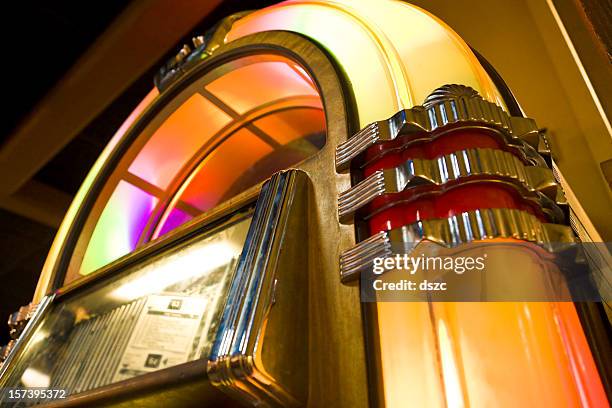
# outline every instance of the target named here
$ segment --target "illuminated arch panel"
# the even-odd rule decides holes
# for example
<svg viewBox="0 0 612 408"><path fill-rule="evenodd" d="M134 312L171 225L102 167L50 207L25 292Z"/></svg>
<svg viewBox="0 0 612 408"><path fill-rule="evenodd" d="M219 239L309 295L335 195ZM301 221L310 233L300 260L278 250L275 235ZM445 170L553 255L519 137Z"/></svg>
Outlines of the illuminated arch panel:
<svg viewBox="0 0 612 408"><path fill-rule="evenodd" d="M98 220L91 216L84 229L69 267L67 281L90 273L131 252L141 245L168 232L258 183L265 181L272 174L299 162L316 153L325 143L325 119L322 103L314 83L296 63L283 57L262 55L235 60L217 69L214 79L197 88L153 131L144 131L132 148L114 173L105 189L110 189L114 179L120 180L104 205L104 192L96 204L101 210Z"/></svg>

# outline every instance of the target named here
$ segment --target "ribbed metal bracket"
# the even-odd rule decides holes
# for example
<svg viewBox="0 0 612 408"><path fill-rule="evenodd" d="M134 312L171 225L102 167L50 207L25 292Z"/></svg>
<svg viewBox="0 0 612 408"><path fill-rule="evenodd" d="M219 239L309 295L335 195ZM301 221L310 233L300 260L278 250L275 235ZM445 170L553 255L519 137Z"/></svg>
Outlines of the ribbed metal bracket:
<svg viewBox="0 0 612 408"><path fill-rule="evenodd" d="M9 348L3 350L3 357L4 361L0 367L0 387L6 386L6 374L14 358L21 350L30 337L48 308L52 304L55 294L51 294L42 298L39 303L26 306L27 310L25 313L26 321L25 325L19 337L11 344Z"/></svg>
<svg viewBox="0 0 612 408"><path fill-rule="evenodd" d="M399 136L417 133L431 133L447 127L459 125L483 125L499 130L508 144L524 147L526 142L529 146L530 153L540 146L540 135L536 124L533 119L509 116L500 106L485 100L472 88L461 85L445 85L434 91L425 101L422 106L416 106L410 109L401 110L389 119L372 123L338 146L336 150L336 167L339 172L347 169L351 161L362 153L369 147L375 144L393 140Z"/></svg>
<svg viewBox="0 0 612 408"><path fill-rule="evenodd" d="M198 62L211 56L218 48L224 44L225 38L232 27L234 22L253 12L251 11L244 11L227 16L223 19L204 34L199 36L193 37L191 45L184 44L175 56L171 57L158 71L154 78L154 84L160 92L164 91L195 66Z"/></svg>
<svg viewBox="0 0 612 408"><path fill-rule="evenodd" d="M411 159L394 168L377 171L361 182L339 195L338 202L338 212L341 222L345 223L350 222L353 215L360 209L382 194L397 193L419 185L428 184L442 186L455 181L467 179L492 180L504 179L517 186L518 190L528 196L532 196L536 193L542 193L551 200L555 200L562 193L550 169L532 166L526 166L516 157L512 154L501 150L485 148L477 148L458 151L432 160L424 159Z"/></svg>
<svg viewBox="0 0 612 408"><path fill-rule="evenodd" d="M381 232L346 251L340 256L340 272L342 281L347 282L358 278L362 272L371 270L374 259L387 257L397 253L410 253L421 242L427 240L446 247L454 247L475 241L499 238L512 238L534 243L551 252L559 251L572 247L575 243L574 235L570 227L556 224L543 223L530 213L514 209L480 209L472 211L464 212L448 218L424 220L388 231Z"/></svg>
<svg viewBox="0 0 612 408"><path fill-rule="evenodd" d="M392 254L390 240L387 232L379 232L379 233L361 242L352 248L346 251L341 255L340 262L341 279L343 282L352 280L358 277L358 273L363 269L370 266L375 258L384 258Z"/></svg>

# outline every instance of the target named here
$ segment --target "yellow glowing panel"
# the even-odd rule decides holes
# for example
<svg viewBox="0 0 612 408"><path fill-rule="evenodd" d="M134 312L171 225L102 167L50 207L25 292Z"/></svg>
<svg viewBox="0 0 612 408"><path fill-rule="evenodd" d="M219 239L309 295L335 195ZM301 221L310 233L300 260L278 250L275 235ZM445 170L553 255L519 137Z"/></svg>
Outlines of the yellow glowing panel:
<svg viewBox="0 0 612 408"><path fill-rule="evenodd" d="M313 96L318 96L318 92L310 80L291 63L284 61L266 61L240 67L226 74L207 85L206 89L227 104L234 110L241 114L275 100L296 96L308 95Z"/></svg>
<svg viewBox="0 0 612 408"><path fill-rule="evenodd" d="M298 0L283 3L257 11L236 22L226 38L228 42L253 33L274 30L292 31L309 37L326 48L339 64L350 80L357 105L361 126L390 116L400 109L420 104L431 91L442 84L458 83L472 86L489 100L503 104L490 78L476 62L475 56L461 39L436 18L411 5L401 2L373 0L367 1L339 1L331 2Z"/></svg>

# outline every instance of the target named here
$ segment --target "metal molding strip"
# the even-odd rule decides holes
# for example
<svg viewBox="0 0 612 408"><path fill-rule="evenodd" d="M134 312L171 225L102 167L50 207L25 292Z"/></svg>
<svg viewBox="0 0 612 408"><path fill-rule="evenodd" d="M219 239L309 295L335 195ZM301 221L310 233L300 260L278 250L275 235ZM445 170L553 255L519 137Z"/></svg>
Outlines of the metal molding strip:
<svg viewBox="0 0 612 408"><path fill-rule="evenodd" d="M412 108L399 111L389 119L372 123L336 147L336 165L337 171L342 171L347 169L351 161L362 153L369 147L375 144L393 140L402 135L418 133L430 133L454 125L480 124L499 130L504 137L506 143L523 149L529 158L536 160L537 153L536 149L541 146L539 131L534 119L510 116L499 106L485 100L472 88L461 85L446 85L437 89L427 97L423 105L419 105ZM428 135L424 140L431 139L432 135Z"/></svg>
<svg viewBox="0 0 612 408"><path fill-rule="evenodd" d="M475 241L499 238L511 238L532 242L551 252L563 250L574 246L575 240L571 228L563 225L543 223L530 213L516 209L481 209L465 212L448 218L424 220L405 226L387 231L383 231L347 250L340 256L340 276L342 283L357 279L363 271L371 270L374 258L388 256L398 252L399 246L409 253L421 242L427 240L450 248Z"/></svg>
<svg viewBox="0 0 612 408"><path fill-rule="evenodd" d="M562 199L563 195L550 169L533 166L526 166L516 157L512 154L501 150L486 148L477 148L458 151L432 160L415 158L409 160L394 168L377 171L353 187L339 194L338 201L338 214L341 222L348 222L356 212L377 197L385 194L402 192L409 188L425 184L441 186L461 179L478 177L499 178L510 180L523 190L529 195L538 192L542 193L552 200Z"/></svg>
<svg viewBox="0 0 612 408"><path fill-rule="evenodd" d="M212 384L242 400L258 406L296 406L301 405L292 394L256 364L254 355L260 339L262 321L258 320L269 306L272 298L266 294L265 288L270 285L274 277L273 252L274 244L284 229L286 209L292 199L291 191L295 190L296 178L299 172L294 170L277 173L263 185L255 210L244 248L229 290L227 301L208 360L207 371Z"/></svg>
<svg viewBox="0 0 612 408"><path fill-rule="evenodd" d="M224 44L225 38L235 22L253 11L243 11L228 16L223 19L204 34L192 38L192 44L193 48L188 44L184 44L175 56L171 57L158 71L154 79L154 84L160 92L164 91L191 69L200 61L211 56L218 48Z"/></svg>

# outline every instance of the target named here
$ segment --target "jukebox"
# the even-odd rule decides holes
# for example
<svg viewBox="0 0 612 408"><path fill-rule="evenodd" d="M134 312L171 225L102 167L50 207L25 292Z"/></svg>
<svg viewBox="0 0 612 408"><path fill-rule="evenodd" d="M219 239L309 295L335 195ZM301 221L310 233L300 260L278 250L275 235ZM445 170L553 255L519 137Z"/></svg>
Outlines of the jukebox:
<svg viewBox="0 0 612 408"><path fill-rule="evenodd" d="M571 292L565 275L548 267L564 256L580 263L566 197L552 168L546 137L533 119L527 118L496 71L443 22L417 7L397 1L294 1L230 16L183 48L158 71L152 90L118 130L90 172L65 217L44 266L32 304L10 318L16 340L4 352L0 387L54 391L53 398L13 401L6 392L1 403L10 406L198 406L418 407L608 406L609 338L596 334L610 325L592 303L573 303L569 298L537 297L552 291ZM501 258L479 278L479 298L384 299L363 289L375 278L375 288L399 284L397 265L385 272L373 271L377 261L430 251L465 252L477 244ZM510 278L520 280L533 297L503 297L496 282L508 289ZM541 262L521 263L536 256Z"/></svg>

